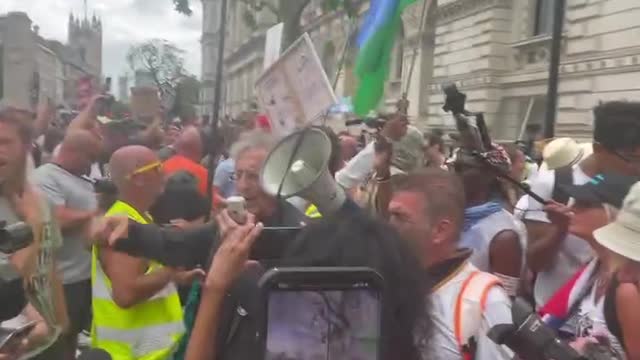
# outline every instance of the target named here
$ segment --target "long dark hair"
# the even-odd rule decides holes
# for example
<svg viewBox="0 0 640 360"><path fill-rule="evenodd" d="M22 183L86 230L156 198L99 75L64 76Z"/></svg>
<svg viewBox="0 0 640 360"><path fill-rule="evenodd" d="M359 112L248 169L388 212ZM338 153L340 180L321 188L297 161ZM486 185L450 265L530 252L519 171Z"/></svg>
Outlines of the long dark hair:
<svg viewBox="0 0 640 360"><path fill-rule="evenodd" d="M418 259L411 253L409 247L391 227L385 223L373 218L358 210L345 210L306 227L287 250L283 262L288 266L361 266L373 268L384 278L387 296L386 300L385 329L387 336L383 339L385 352L380 359L402 359L409 360L420 359L420 353L413 338L418 336L422 339L429 339L431 326L428 316L428 294L429 282L419 265Z"/></svg>

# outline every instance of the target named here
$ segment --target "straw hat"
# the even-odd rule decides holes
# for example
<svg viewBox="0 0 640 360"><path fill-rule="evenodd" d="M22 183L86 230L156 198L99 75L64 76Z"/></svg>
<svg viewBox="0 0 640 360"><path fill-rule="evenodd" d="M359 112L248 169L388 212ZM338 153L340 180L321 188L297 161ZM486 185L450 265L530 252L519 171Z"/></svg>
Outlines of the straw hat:
<svg viewBox="0 0 640 360"><path fill-rule="evenodd" d="M603 246L612 251L629 259L640 262L640 182L632 186L624 201L622 208L618 214L615 221L593 232L593 234L596 240Z"/></svg>
<svg viewBox="0 0 640 360"><path fill-rule="evenodd" d="M573 139L564 137L555 139L546 145L543 150L543 160L542 169L553 170L566 166L571 166L578 163L592 153L592 144L588 143L583 144L579 144Z"/></svg>

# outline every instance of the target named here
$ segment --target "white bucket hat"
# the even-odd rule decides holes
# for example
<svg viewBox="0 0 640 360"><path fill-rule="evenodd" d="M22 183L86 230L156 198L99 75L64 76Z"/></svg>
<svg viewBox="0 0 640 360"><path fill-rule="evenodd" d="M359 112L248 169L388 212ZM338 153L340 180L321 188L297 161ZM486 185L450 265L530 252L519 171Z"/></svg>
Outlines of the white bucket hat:
<svg viewBox="0 0 640 360"><path fill-rule="evenodd" d="M608 249L616 253L634 261L640 262L640 182L636 182L631 188L624 201L622 208L619 212L615 221L601 228L594 231L594 237L599 243Z"/></svg>
<svg viewBox="0 0 640 360"><path fill-rule="evenodd" d="M548 170L554 170L566 166L571 166L578 163L592 153L592 144L588 143L583 144L579 144L573 139L564 137L555 139L546 145L543 150L543 167Z"/></svg>

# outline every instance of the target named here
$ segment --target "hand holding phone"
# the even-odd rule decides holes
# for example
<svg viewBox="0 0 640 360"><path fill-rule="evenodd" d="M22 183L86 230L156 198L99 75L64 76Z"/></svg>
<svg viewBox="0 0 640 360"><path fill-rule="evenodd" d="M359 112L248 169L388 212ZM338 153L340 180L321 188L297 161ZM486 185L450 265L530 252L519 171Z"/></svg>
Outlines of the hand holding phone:
<svg viewBox="0 0 640 360"><path fill-rule="evenodd" d="M228 211L230 216L235 222L239 224L243 224L247 222L247 217L246 202L244 198L240 196L233 196L228 198L227 198L226 202Z"/></svg>
<svg viewBox="0 0 640 360"><path fill-rule="evenodd" d="M0 356L7 354L8 355L15 355L21 351L21 347L23 347L23 341L27 339L27 338L36 325L38 323L34 321L26 324L16 329L0 328Z"/></svg>

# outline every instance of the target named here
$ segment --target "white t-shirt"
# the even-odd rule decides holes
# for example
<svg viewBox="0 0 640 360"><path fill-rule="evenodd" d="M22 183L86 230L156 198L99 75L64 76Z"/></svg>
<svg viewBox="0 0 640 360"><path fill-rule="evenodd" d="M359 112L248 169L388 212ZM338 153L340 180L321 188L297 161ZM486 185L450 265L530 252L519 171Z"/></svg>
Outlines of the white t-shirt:
<svg viewBox="0 0 640 360"><path fill-rule="evenodd" d="M471 263L467 262L461 271L431 294L431 320L433 324L433 331L430 338L426 341L428 348L420 349L422 360L462 360L463 358L454 334L454 330L456 301L461 290L464 282L476 269ZM506 348L498 345L485 335L496 324L509 324L513 322L511 312L511 301L505 292L501 287L495 286L488 292L485 310L482 317L482 323L478 333L475 360L491 360L512 359L513 353ZM421 339L417 339L419 345Z"/></svg>
<svg viewBox="0 0 640 360"><path fill-rule="evenodd" d="M573 276L578 269L593 257L593 252L590 246L585 240L569 233L562 243L555 260L549 270L537 274L536 281L534 285L534 295L537 307L543 306L561 286ZM531 190L546 200L551 200L555 179L555 171L542 170L531 182ZM517 207L527 205L523 215L524 219L538 222L551 223L543 209L543 204L527 196L526 200L519 201ZM584 173L579 165L573 165L573 184L580 185L590 182L591 178Z"/></svg>
<svg viewBox="0 0 640 360"><path fill-rule="evenodd" d="M495 236L501 232L507 230L511 230L518 234L522 250L526 245L526 231L520 221L506 210L501 210L483 219L462 234L460 242L460 246L466 248L473 249L473 253L471 257L471 263L480 270L486 272L490 272L490 258L489 253L490 245ZM524 250L521 255L524 261Z"/></svg>
<svg viewBox="0 0 640 360"><path fill-rule="evenodd" d="M339 185L346 189L351 189L363 183L371 172L373 171L375 152L374 146L375 142L370 142L367 146L349 161L345 166L345 167L336 173L336 180Z"/></svg>

